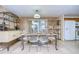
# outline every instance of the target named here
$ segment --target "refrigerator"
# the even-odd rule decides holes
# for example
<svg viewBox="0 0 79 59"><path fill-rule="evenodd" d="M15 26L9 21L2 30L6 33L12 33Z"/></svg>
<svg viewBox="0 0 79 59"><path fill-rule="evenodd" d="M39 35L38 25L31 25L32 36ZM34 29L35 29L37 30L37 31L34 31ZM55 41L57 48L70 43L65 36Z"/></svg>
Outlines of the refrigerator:
<svg viewBox="0 0 79 59"><path fill-rule="evenodd" d="M64 23L64 40L75 40L75 21L73 20L65 20Z"/></svg>

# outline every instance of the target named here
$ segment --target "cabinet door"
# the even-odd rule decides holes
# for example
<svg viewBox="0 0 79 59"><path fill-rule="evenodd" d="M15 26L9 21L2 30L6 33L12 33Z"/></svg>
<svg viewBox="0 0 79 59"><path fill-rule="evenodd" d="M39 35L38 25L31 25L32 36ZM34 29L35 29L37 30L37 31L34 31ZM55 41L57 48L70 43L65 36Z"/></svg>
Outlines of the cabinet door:
<svg viewBox="0 0 79 59"><path fill-rule="evenodd" d="M3 22L3 19L0 19L0 24L4 23Z"/></svg>
<svg viewBox="0 0 79 59"><path fill-rule="evenodd" d="M64 39L67 40L74 40L75 38L75 21L65 21L64 24Z"/></svg>

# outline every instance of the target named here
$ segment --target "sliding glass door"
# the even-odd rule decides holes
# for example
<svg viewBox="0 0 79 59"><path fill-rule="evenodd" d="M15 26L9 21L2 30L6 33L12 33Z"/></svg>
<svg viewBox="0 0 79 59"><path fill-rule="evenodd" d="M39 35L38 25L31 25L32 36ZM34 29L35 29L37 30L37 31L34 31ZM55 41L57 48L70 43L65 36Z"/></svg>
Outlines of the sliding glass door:
<svg viewBox="0 0 79 59"><path fill-rule="evenodd" d="M39 20L32 20L31 23L30 27L31 29L32 34L33 33L37 33L41 32L41 33L46 31L47 29L47 24L46 20L42 20L38 19Z"/></svg>
<svg viewBox="0 0 79 59"><path fill-rule="evenodd" d="M44 19L38 19L34 20L31 20L30 23L30 33L46 33L47 31L47 21ZM38 41L43 42L47 42L48 40L47 36L45 35L41 35L40 37L38 36L32 36L30 40L32 42L40 42Z"/></svg>

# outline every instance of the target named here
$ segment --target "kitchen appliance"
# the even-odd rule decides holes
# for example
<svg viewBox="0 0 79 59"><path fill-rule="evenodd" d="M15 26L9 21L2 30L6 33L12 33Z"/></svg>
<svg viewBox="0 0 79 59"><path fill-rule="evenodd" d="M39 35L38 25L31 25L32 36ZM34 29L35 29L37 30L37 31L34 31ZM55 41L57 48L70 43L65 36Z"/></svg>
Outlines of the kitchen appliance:
<svg viewBox="0 0 79 59"><path fill-rule="evenodd" d="M79 40L79 22L76 22L75 27L75 39L78 40Z"/></svg>
<svg viewBox="0 0 79 59"><path fill-rule="evenodd" d="M75 21L73 20L65 20L64 23L64 39L67 40L75 40Z"/></svg>

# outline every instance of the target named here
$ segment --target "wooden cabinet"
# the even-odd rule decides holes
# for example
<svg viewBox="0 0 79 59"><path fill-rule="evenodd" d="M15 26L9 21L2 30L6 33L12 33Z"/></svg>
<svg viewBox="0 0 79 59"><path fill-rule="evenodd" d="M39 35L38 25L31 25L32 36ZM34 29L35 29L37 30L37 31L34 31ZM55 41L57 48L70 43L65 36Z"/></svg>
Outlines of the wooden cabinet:
<svg viewBox="0 0 79 59"><path fill-rule="evenodd" d="M2 30L6 31L4 30L15 30L17 26L15 25L19 22L16 20L19 20L19 17L16 15L10 12L0 12L0 30L4 31Z"/></svg>

